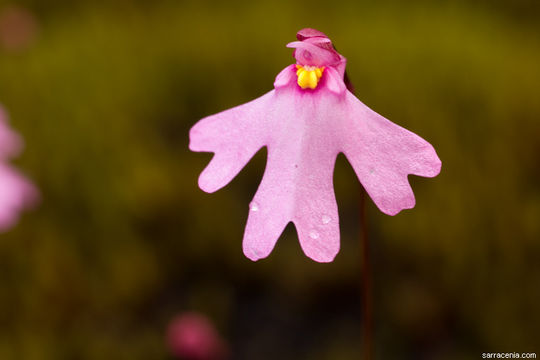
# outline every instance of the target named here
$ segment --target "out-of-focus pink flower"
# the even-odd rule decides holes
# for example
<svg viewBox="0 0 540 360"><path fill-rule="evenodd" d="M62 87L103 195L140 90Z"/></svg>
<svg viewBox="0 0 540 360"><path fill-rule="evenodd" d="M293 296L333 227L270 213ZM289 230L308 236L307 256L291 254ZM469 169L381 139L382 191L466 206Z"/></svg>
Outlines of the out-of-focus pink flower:
<svg viewBox="0 0 540 360"><path fill-rule="evenodd" d="M201 314L193 312L187 312L173 319L169 326L167 336L167 341L171 352L176 356L182 359L191 360L222 360L227 358L227 350L224 342L209 319L205 316Z"/></svg>
<svg viewBox="0 0 540 360"><path fill-rule="evenodd" d="M8 127L7 118L2 108L0 106L0 231L5 231L13 226L17 221L22 210L36 204L39 198L39 194L35 186L10 165L6 162L11 158L15 156L21 151L23 146L22 139Z"/></svg>
<svg viewBox="0 0 540 360"><path fill-rule="evenodd" d="M38 32L38 25L35 16L28 10L20 6L10 5L0 9L0 47L7 51L16 52L27 49L35 40Z"/></svg>
<svg viewBox="0 0 540 360"><path fill-rule="evenodd" d="M268 256L286 225L292 221L296 226L301 246L306 255L318 262L331 262L339 250L339 220L333 185L333 169L338 153L344 153L367 192L382 212L392 215L415 206L415 198L406 176L410 174L434 178L440 171L441 163L433 147L417 135L391 122L366 106L347 90L344 81L346 59L336 51L327 35L313 29L303 29L297 35L298 41L286 45L294 50L296 63L285 68L276 78L272 91L248 103L200 120L190 131L190 149L194 151L215 152L213 159L199 177L199 187L206 192L214 192L231 181L258 150L264 146L268 148L267 166L261 183L251 204L243 242L244 254L254 261Z"/></svg>

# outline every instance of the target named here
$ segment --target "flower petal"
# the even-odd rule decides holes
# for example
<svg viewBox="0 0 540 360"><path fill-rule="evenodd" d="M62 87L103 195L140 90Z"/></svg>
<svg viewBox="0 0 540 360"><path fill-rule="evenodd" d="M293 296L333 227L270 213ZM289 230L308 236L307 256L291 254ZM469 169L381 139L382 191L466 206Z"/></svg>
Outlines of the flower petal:
<svg viewBox="0 0 540 360"><path fill-rule="evenodd" d="M291 81L295 80L296 68L294 64L289 66L288 66L279 73L276 77L274 84L275 89L280 88L289 85Z"/></svg>
<svg viewBox="0 0 540 360"><path fill-rule="evenodd" d="M295 57L300 64L303 65L315 66L317 67L334 65L340 61L340 57L334 52L320 47L316 45L306 41L298 41L287 44L287 47L296 49L295 53Z"/></svg>
<svg viewBox="0 0 540 360"><path fill-rule="evenodd" d="M23 146L23 142L20 136L11 129L8 125L7 120L7 116L4 110L0 106L0 159L6 159L17 155L21 151Z"/></svg>
<svg viewBox="0 0 540 360"><path fill-rule="evenodd" d="M329 90L338 95L342 95L346 89L346 86L343 80L343 76L342 78L337 71L332 67L325 68L326 85Z"/></svg>
<svg viewBox="0 0 540 360"><path fill-rule="evenodd" d="M274 94L274 90L250 102L205 118L199 121L190 131L190 150L201 152L214 152L215 156L207 167L201 174L199 178L199 187L203 190L210 193L218 190L229 183L247 163L257 151L263 147L268 133L268 113Z"/></svg>
<svg viewBox="0 0 540 360"><path fill-rule="evenodd" d="M334 163L338 153L335 128L333 123L332 108L340 100L325 89L307 95L291 86L276 94L273 116L275 122L280 125L274 128L268 143L268 162L263 179L253 200L244 236L244 252L249 259L256 260L268 256L287 223L293 221L297 229L301 246L308 257L320 262L331 262L339 250L339 222L336 202L332 183Z"/></svg>
<svg viewBox="0 0 540 360"><path fill-rule="evenodd" d="M427 177L435 177L440 171L441 163L433 147L419 136L393 123L373 111L366 106L347 90L346 101L345 121L342 129L343 151L356 173L363 186L380 210L389 215L395 215L403 209L408 209L414 207L415 203L414 195L408 182L407 175L412 174Z"/></svg>
<svg viewBox="0 0 540 360"><path fill-rule="evenodd" d="M290 220L291 208L293 204L290 195L290 185L283 179L282 174L275 168L281 166L279 160L269 154L269 158L263 178L255 196L250 204L250 210L244 234L243 245L243 251L246 257L254 261L265 258L270 254L282 232Z"/></svg>
<svg viewBox="0 0 540 360"><path fill-rule="evenodd" d="M24 209L34 206L39 199L39 193L32 183L22 176L15 170L9 166L4 164L0 164L0 231L4 231L12 227L17 221L19 217L19 213Z"/></svg>
<svg viewBox="0 0 540 360"><path fill-rule="evenodd" d="M337 152L331 147L319 147L305 145L302 156L301 175L297 184L293 220L297 229L300 243L305 254L312 259L319 262L331 262L339 251L340 245L339 219L333 184L333 173ZM317 132L311 132L312 140L317 141L322 144L329 142L326 138L317 136Z"/></svg>
<svg viewBox="0 0 540 360"><path fill-rule="evenodd" d="M303 41L303 40L315 37L319 37L328 38L324 33L315 29L311 28L305 28L299 31L298 31L296 36L299 41Z"/></svg>

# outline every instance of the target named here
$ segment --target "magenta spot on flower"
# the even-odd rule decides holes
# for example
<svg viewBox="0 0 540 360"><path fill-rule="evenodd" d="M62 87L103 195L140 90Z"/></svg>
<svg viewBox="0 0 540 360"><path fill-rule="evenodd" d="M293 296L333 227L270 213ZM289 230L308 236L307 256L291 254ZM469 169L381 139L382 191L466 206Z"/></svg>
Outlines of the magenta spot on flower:
<svg viewBox="0 0 540 360"><path fill-rule="evenodd" d="M193 312L189 312L181 315L173 319L168 328L167 335L167 341L169 348L173 355L182 359L191 360L222 360L227 358L227 350L225 344L210 320L205 316L201 314Z"/></svg>
<svg viewBox="0 0 540 360"><path fill-rule="evenodd" d="M268 256L288 222L294 222L304 254L316 261L331 262L338 252L340 243L339 220L333 185L333 172L337 155L342 152L351 164L364 188L381 211L389 215L395 215L402 210L414 207L415 199L408 181L408 175L432 177L440 173L441 163L433 147L417 135L395 124L367 107L348 90L344 81L346 59L334 49L326 35L314 29L304 29L297 34L298 40L286 45L295 49L294 54L298 64L325 68L315 89L304 89L297 85L297 69L294 64L286 67L276 77L273 90L250 102L200 120L190 131L190 150L216 153L199 178L199 186L203 191L214 192L228 184L263 146L268 148L267 167L252 203L256 203L258 210L249 212L243 243L244 254L254 261Z"/></svg>

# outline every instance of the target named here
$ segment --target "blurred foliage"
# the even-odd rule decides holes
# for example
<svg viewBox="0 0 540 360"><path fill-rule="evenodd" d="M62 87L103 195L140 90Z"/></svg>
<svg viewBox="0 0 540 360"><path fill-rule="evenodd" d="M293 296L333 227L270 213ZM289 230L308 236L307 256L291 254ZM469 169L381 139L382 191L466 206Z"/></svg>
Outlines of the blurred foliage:
<svg viewBox="0 0 540 360"><path fill-rule="evenodd" d="M250 100L271 89L275 74L292 62L291 51L284 47L302 27L314 27L327 33L348 60L348 71L360 99L381 114L424 137L435 146L443 162L442 174L434 179L410 178L417 198L416 208L390 218L369 204L369 232L371 236L375 293L376 350L378 359L473 359L488 351L539 351L540 317L540 104L539 98L540 61L538 1L436 2L286 2L104 1L29 0L17 2L0 1L0 13L7 8L26 9L38 31L24 49L0 48L0 101L10 113L12 126L25 137L27 148L16 164L35 180L44 195L40 209L24 216L17 228L0 236L0 359L167 359L164 336L168 321L179 311L198 310L211 317L230 344L235 359L345 359L360 358L360 268L358 182L343 156L338 159L335 181L342 226L342 249L333 264L318 264L303 256L293 227L289 226L269 258L253 264L241 254L241 240L249 203L264 170L265 152L261 152L228 187L210 196L197 189L196 179L212 155L188 152L188 129L202 117Z"/></svg>

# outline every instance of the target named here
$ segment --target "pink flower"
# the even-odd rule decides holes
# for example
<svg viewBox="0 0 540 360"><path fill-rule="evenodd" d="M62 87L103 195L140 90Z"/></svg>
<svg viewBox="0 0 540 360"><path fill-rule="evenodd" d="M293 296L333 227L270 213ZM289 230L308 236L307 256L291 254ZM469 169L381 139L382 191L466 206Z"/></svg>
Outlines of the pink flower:
<svg viewBox="0 0 540 360"><path fill-rule="evenodd" d="M407 178L409 174L433 178L440 172L441 162L430 144L415 134L389 121L366 106L347 90L344 81L346 59L336 51L328 37L315 29L303 29L297 35L298 41L286 45L295 49L296 64L286 67L276 78L273 90L253 101L200 120L190 131L190 149L194 151L215 152L213 159L199 177L199 188L211 194L231 181L258 150L264 146L268 148L267 166L261 183L251 204L243 242L244 255L255 261L268 256L286 225L291 221L295 224L303 251L309 257L318 262L331 262L339 250L339 220L333 185L333 169L338 153L344 153L367 192L382 212L392 215L415 206L415 199Z"/></svg>
<svg viewBox="0 0 540 360"><path fill-rule="evenodd" d="M17 221L20 213L23 209L34 205L37 201L39 197L37 189L30 182L11 166L5 163L8 160L19 153L22 149L23 144L21 138L8 127L6 117L4 112L0 107L0 231L5 231L12 227Z"/></svg>
<svg viewBox="0 0 540 360"><path fill-rule="evenodd" d="M208 318L201 314L194 313L185 313L175 318L169 326L167 334L167 340L170 350L174 355L183 359L192 360L217 360L226 358L226 348L223 341Z"/></svg>

